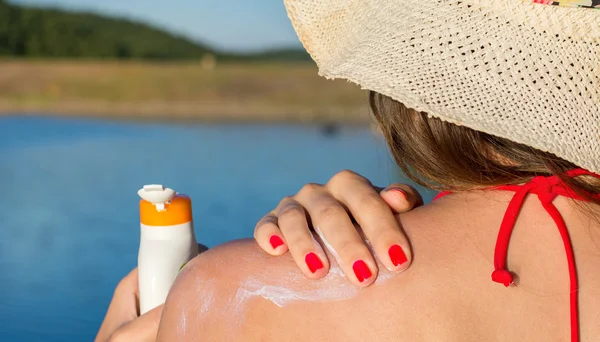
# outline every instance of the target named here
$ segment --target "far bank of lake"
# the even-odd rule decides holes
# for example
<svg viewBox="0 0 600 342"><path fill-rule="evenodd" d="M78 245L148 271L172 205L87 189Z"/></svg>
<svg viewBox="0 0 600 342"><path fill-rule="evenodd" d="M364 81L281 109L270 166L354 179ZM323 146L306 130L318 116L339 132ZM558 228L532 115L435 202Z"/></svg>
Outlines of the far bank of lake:
<svg viewBox="0 0 600 342"><path fill-rule="evenodd" d="M167 63L128 61L41 60L0 60L0 113L42 114L55 116L88 117L150 121L239 122L320 123L369 123L368 95L357 86L345 81L330 81L318 76L316 65L307 62L251 63L224 63L208 66L200 62L171 62Z"/></svg>

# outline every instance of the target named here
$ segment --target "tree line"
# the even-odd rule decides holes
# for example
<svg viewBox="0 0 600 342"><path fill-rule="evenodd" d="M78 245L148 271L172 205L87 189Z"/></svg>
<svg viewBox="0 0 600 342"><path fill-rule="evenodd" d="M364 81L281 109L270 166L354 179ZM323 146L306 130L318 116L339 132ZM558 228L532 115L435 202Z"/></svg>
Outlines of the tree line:
<svg viewBox="0 0 600 342"><path fill-rule="evenodd" d="M305 60L309 57L301 51L289 50L246 56L218 53L206 46L145 24L123 19L112 18L90 13L78 13L55 9L35 8L10 4L4 0L0 0L0 56L36 58L96 58L119 59L170 60L188 60L199 59L211 54L221 59L264 59Z"/></svg>

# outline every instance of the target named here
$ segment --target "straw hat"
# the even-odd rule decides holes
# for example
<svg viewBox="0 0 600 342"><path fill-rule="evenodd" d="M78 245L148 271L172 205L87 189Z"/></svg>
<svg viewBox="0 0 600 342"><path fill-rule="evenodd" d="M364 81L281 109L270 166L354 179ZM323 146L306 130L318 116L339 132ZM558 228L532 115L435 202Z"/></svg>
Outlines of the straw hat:
<svg viewBox="0 0 600 342"><path fill-rule="evenodd" d="M446 121L505 138L554 154L592 172L600 173L600 1L494 0L285 0L288 13L300 39L319 67L320 75L330 78L343 78L359 84L364 88L387 95L409 107Z"/></svg>

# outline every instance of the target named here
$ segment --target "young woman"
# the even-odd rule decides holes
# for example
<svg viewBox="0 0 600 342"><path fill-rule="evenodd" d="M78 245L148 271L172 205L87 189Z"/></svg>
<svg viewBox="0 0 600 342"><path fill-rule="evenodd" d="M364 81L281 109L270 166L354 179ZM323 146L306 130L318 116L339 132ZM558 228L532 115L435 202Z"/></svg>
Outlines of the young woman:
<svg viewBox="0 0 600 342"><path fill-rule="evenodd" d="M393 272L407 265L411 256L397 235L373 234L372 224L377 221L378 199L351 205L360 207L366 235L373 239L373 249L382 264L378 272L354 234L335 234L331 217L345 217L340 209L317 210L332 202L316 195L320 188L312 185L284 202L256 232L261 246L269 251L264 239L279 236L305 273L325 272L327 262L331 263L328 275L317 281L300 276L291 257L268 258L252 241L239 241L220 246L195 259L182 271L165 305L158 335L158 341L225 341L290 340L306 341L525 340L530 341L593 340L600 336L600 299L598 295L600 262L600 96L600 11L596 1L473 0L469 1L366 0L288 0L286 6L297 33L326 78L345 78L371 90L371 106L398 164L411 178L443 191L435 202L396 217L414 247L411 268L399 275ZM283 210L287 205L307 210L318 242L332 249L310 248L307 220L300 210ZM371 287L350 286L343 274L362 286L377 280ZM336 224L347 228L347 217Z"/></svg>

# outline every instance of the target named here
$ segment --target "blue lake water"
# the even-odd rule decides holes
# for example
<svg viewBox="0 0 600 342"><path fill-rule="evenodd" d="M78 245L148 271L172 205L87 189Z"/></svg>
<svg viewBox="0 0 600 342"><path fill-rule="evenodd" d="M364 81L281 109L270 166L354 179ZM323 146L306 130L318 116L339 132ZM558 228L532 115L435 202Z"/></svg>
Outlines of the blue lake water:
<svg viewBox="0 0 600 342"><path fill-rule="evenodd" d="M304 183L324 182L341 169L353 169L382 186L402 180L382 140L372 135L367 128L343 127L334 135L326 135L320 126L252 125L165 125L31 117L0 117L0 307L0 341L91 341L97 331L117 282L136 266L139 237L138 198L136 192L143 184L162 183L193 198L196 235L200 243L213 246L232 239L251 237L255 222L276 205L282 197L296 193Z"/></svg>

